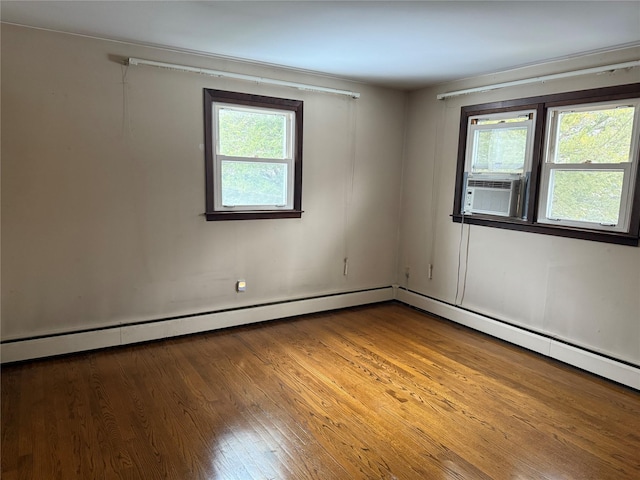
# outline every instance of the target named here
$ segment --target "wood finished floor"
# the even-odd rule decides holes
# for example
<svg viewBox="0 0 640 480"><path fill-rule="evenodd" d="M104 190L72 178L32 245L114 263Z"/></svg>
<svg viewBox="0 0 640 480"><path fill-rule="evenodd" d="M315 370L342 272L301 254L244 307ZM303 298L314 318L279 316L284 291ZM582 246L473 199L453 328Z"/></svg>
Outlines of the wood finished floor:
<svg viewBox="0 0 640 480"><path fill-rule="evenodd" d="M135 346L7 366L2 369L2 479L312 479L640 479L640 393L394 303L303 317Z"/></svg>

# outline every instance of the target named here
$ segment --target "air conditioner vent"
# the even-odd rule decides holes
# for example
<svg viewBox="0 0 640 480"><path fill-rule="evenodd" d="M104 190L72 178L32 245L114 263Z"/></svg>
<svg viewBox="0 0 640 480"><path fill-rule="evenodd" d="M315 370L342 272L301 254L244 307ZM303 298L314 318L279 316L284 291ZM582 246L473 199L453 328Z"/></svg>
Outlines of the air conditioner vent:
<svg viewBox="0 0 640 480"><path fill-rule="evenodd" d="M482 179L478 174L475 178L467 177L463 200L463 213L469 214L475 213L504 216L513 216L517 215L520 195L520 191L522 180L519 176L515 176L499 178L485 176Z"/></svg>
<svg viewBox="0 0 640 480"><path fill-rule="evenodd" d="M467 186L470 187L475 187L497 189L509 190L512 188L513 182L511 181L487 180L483 180L469 179Z"/></svg>

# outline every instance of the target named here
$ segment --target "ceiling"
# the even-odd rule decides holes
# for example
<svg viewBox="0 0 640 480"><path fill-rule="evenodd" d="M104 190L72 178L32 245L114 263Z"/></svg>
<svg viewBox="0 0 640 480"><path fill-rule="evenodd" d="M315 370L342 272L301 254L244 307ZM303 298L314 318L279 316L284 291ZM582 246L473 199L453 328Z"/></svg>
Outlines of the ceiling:
<svg viewBox="0 0 640 480"><path fill-rule="evenodd" d="M596 52L640 45L640 1L412 1L257 1L1 1L1 21L104 38L265 63L399 88L411 89L457 79Z"/></svg>

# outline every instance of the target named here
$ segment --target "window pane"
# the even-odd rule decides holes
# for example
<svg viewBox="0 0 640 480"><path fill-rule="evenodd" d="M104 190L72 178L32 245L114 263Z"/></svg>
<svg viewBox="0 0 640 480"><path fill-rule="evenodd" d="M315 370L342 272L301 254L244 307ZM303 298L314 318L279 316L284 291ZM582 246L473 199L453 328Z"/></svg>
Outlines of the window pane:
<svg viewBox="0 0 640 480"><path fill-rule="evenodd" d="M287 165L280 163L222 161L221 182L222 192L222 205L227 206L244 206L248 205L265 206L283 206L287 204Z"/></svg>
<svg viewBox="0 0 640 480"><path fill-rule="evenodd" d="M472 171L475 173L490 172L507 173L523 173L526 153L527 135L527 127L476 130L474 141L474 149Z"/></svg>
<svg viewBox="0 0 640 480"><path fill-rule="evenodd" d="M558 133L555 163L614 163L629 162L634 112L634 107L621 107L602 110L575 112L560 112L558 120Z"/></svg>
<svg viewBox="0 0 640 480"><path fill-rule="evenodd" d="M555 169L551 171L549 200L547 217L551 219L559 219L615 225L618 223L624 172L607 170L589 171L577 170L565 171Z"/></svg>
<svg viewBox="0 0 640 480"><path fill-rule="evenodd" d="M258 158L284 159L288 157L286 134L287 114L239 110L222 107L219 111L219 122L218 141L219 155Z"/></svg>

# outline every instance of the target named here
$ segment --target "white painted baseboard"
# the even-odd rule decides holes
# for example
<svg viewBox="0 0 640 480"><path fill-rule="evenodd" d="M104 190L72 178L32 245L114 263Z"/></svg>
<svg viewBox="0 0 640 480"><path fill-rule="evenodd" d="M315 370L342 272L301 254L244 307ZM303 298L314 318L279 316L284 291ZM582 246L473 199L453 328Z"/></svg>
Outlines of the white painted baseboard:
<svg viewBox="0 0 640 480"><path fill-rule="evenodd" d="M2 363L13 362L72 353L202 332L265 321L386 301L394 299L394 289L390 287L338 294L239 309L197 315L135 325L120 326L92 331L81 332L8 342L0 345L0 358Z"/></svg>
<svg viewBox="0 0 640 480"><path fill-rule="evenodd" d="M640 391L640 369L550 338L503 323L476 313L471 312L437 300L402 289L396 287L396 300L468 327L533 351L633 388Z"/></svg>
<svg viewBox="0 0 640 480"><path fill-rule="evenodd" d="M265 321L386 301L393 299L487 334L631 387L640 390L640 369L625 364L532 332L527 331L457 307L394 286L370 290L288 301L288 302L201 314L162 321L114 327L90 331L14 341L0 345L0 361L6 363L53 356L178 336Z"/></svg>

